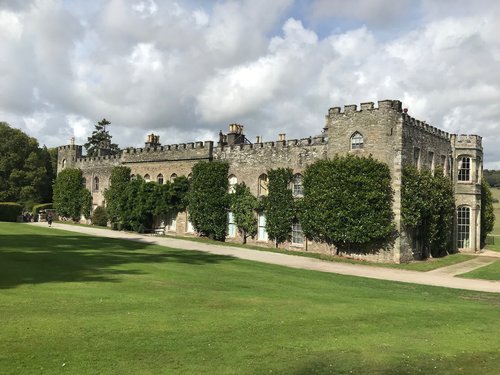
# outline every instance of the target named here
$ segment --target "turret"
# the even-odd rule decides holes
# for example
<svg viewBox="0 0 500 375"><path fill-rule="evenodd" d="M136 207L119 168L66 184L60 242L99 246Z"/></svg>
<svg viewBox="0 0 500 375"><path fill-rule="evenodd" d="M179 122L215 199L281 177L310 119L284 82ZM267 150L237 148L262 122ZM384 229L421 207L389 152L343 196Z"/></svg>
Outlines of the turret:
<svg viewBox="0 0 500 375"><path fill-rule="evenodd" d="M75 166L76 160L82 157L82 145L75 145L75 141L72 137L69 145L62 146L58 147L58 152L57 173L66 168L74 168Z"/></svg>

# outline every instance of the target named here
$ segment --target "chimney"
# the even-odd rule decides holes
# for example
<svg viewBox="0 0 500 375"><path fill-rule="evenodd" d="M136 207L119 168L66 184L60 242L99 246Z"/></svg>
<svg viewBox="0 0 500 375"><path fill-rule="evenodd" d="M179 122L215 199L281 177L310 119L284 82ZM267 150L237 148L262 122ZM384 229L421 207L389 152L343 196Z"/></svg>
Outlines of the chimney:
<svg viewBox="0 0 500 375"><path fill-rule="evenodd" d="M286 139L286 133L282 133L278 134L278 141L285 141Z"/></svg>
<svg viewBox="0 0 500 375"><path fill-rule="evenodd" d="M256 143L262 143L262 137L260 136L256 136Z"/></svg>

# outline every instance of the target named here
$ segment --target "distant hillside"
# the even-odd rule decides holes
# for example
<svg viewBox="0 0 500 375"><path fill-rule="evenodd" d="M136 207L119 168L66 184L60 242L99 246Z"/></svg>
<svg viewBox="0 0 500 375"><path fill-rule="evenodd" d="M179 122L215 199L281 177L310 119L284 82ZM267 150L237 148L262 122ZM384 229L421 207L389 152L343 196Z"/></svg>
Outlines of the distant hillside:
<svg viewBox="0 0 500 375"><path fill-rule="evenodd" d="M487 169L483 171L483 173L484 177L490 186L500 188L500 170L487 170Z"/></svg>

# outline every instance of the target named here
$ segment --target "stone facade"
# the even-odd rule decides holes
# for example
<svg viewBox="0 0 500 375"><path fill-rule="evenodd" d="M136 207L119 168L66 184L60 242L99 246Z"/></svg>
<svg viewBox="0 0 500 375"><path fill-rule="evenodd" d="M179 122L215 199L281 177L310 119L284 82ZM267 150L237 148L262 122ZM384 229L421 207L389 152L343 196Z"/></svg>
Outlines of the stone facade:
<svg viewBox="0 0 500 375"><path fill-rule="evenodd" d="M325 125L320 135L301 139L286 140L284 134L280 134L278 141L264 142L258 137L257 142L252 144L245 138L242 125L230 124L228 134L220 134L218 144L211 141L161 146L157 136L150 135L144 148L122 150L118 156L82 157L82 147L72 144L59 147L58 172L67 167L81 168L88 189L92 192L94 206L105 204L103 192L109 185L111 170L114 166L125 165L131 168L131 172L153 181L172 179L176 176L189 175L194 164L200 161L224 160L229 163L230 183L245 182L255 196L265 194L267 170L287 166L299 177L306 166L314 161L344 154L371 155L389 166L392 177L394 221L399 235L391 246L369 254L344 254L353 257L382 262L404 262L420 257L419 250L407 238L401 224L401 174L403 166L411 164L432 170L440 164L454 182L457 211L454 244L460 251L479 251L481 178L482 174L482 152L481 137L473 135L459 135L449 134L411 117L397 100L379 101L377 108L373 102L345 106L343 111L340 107L329 108ZM296 227L294 241L281 245L286 249L329 253L335 250L323 244L312 243L300 238L300 228ZM179 213L176 218L167 218L167 230L180 235L196 235L189 223L187 213ZM275 246L267 240L263 217L259 217L259 234L248 242L271 246ZM228 229L228 241L240 241L234 227Z"/></svg>

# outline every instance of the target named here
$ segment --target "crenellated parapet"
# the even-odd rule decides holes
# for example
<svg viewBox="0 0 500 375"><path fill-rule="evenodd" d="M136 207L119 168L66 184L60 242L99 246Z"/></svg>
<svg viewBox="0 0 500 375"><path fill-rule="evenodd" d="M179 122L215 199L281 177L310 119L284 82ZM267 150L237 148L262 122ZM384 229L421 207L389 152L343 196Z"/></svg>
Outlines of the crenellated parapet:
<svg viewBox="0 0 500 375"><path fill-rule="evenodd" d="M446 132L428 124L428 123L424 121L418 120L410 116L406 113L403 113L403 120L405 125L409 126L424 132L438 137L446 140L450 140L450 134Z"/></svg>
<svg viewBox="0 0 500 375"><path fill-rule="evenodd" d="M402 112L402 102L398 100L383 100L378 102L378 107L375 107L374 102L367 102L361 103L359 108L359 110L357 104L345 105L343 111L341 107L333 107L329 109L328 113L327 118L332 118L336 116L349 114L358 112L367 111L391 111Z"/></svg>
<svg viewBox="0 0 500 375"><path fill-rule="evenodd" d="M219 152L226 150L235 150L246 151L250 152L253 150L268 149L266 150L289 148L296 147L317 146L322 145L326 145L328 141L326 135L321 137L312 137L297 139L282 140L262 142L238 144L236 145L220 145L216 147L216 151Z"/></svg>
<svg viewBox="0 0 500 375"><path fill-rule="evenodd" d="M451 140L455 147L457 148L461 148L478 149L482 150L482 137L478 135L458 134L460 135L452 134L451 136Z"/></svg>

